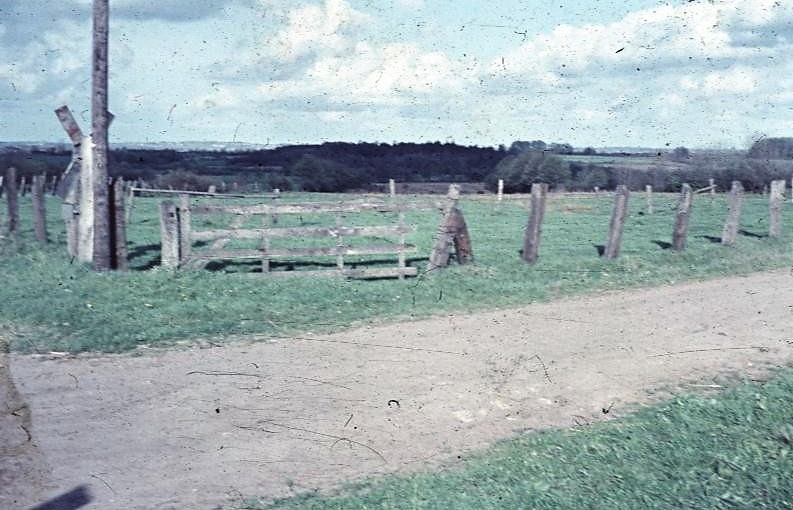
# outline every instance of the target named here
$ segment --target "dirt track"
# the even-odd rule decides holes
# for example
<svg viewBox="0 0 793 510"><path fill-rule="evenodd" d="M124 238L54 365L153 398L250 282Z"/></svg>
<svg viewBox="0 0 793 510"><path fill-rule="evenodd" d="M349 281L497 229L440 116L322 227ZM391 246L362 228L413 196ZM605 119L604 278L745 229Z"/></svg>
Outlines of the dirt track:
<svg viewBox="0 0 793 510"><path fill-rule="evenodd" d="M51 470L52 489L39 497L54 496L82 484L89 485L95 499L87 508L165 509L178 508L234 508L241 495L281 496L375 474L420 469L440 462L452 464L469 452L518 431L556 426L577 426L616 415L671 391L695 391L730 380L735 374L752 375L793 362L793 274L788 270L743 277L567 300L469 316L446 316L428 320L361 329L340 334L129 356L60 359L14 355L11 364L14 381L32 411L32 434Z"/></svg>

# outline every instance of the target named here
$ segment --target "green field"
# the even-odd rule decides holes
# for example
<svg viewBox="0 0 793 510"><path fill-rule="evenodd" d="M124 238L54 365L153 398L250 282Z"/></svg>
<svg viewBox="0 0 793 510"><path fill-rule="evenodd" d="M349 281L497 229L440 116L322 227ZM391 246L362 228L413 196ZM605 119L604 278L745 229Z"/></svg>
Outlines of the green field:
<svg viewBox="0 0 793 510"><path fill-rule="evenodd" d="M793 406L789 405L793 387L793 372L789 371L762 385L745 384L715 397L687 396L641 411L616 422L565 430L526 434L502 442L484 452L465 459L462 467L401 477L394 476L361 483L325 495L310 494L263 505L249 499L247 508L276 510L453 509L459 510L502 509L620 510L637 509L793 509Z"/></svg>
<svg viewBox="0 0 793 510"><path fill-rule="evenodd" d="M527 217L527 197L510 196L499 209L492 196L464 196L460 204L470 228L476 263L423 273L440 216L436 210L411 211L406 221L419 229L406 240L418 245L418 252L409 262L420 269L420 276L403 281L288 278L269 279L260 275L226 274L253 270L255 266L215 264L215 271L173 272L159 269L159 198L136 198L129 229L130 272L98 274L67 257L58 200L49 198L48 211L52 242L41 250L33 240L29 197L22 199L22 229L15 239L2 239L0 266L2 313L0 327L14 349L25 352L56 351L119 351L197 341L223 342L246 335L283 336L298 333L336 331L366 323L402 320L449 312L463 312L512 306L583 293L663 284L781 267L793 264L792 231L789 220L782 241L763 237L767 230L767 201L759 196L746 197L742 225L747 235L739 236L736 246L728 248L717 243L726 209L723 197L696 196L687 251L678 254L661 246L670 241L676 196L657 194L654 215L644 214L644 194L633 194L619 261L600 260L595 246L604 244L610 212L609 196L563 195L550 198L538 264L529 267L518 258ZM283 200L300 201L355 199L360 196L289 194ZM361 223L382 223L382 218L360 217ZM320 220L305 217L302 225ZM789 218L793 205L784 204Z"/></svg>

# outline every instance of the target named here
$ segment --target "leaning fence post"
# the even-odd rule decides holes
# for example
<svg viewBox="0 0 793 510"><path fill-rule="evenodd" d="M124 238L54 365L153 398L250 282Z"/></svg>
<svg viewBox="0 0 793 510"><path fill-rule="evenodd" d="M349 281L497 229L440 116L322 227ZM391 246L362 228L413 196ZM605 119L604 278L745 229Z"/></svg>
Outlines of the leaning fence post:
<svg viewBox="0 0 793 510"><path fill-rule="evenodd" d="M15 233L18 227L19 221L18 198L18 193L16 179L16 167L10 167L6 169L4 182L6 187L8 218L7 230L9 234Z"/></svg>
<svg viewBox="0 0 793 510"><path fill-rule="evenodd" d="M786 183L784 180L773 180L771 184L769 200L769 237L778 238L782 236L782 204Z"/></svg>
<svg viewBox="0 0 793 510"><path fill-rule="evenodd" d="M465 221L461 211L457 207L459 196L459 185L451 184L447 195L448 203L444 211L444 215L438 228L437 236L433 246L428 265L428 269L442 268L447 267L450 256L450 248L454 244L458 263L463 264L471 261L473 257L470 239Z"/></svg>
<svg viewBox="0 0 793 510"><path fill-rule="evenodd" d="M629 195L630 195L628 188L624 185L619 185L616 190L606 245L604 250L603 257L607 259L615 259L619 256L621 245L621 241L625 220L627 213Z"/></svg>
<svg viewBox="0 0 793 510"><path fill-rule="evenodd" d="M533 183L531 189L531 211L528 224L525 232L522 259L531 265L537 261L541 237L542 225L544 217L548 184L544 183Z"/></svg>
<svg viewBox="0 0 793 510"><path fill-rule="evenodd" d="M692 189L688 184L683 183L678 204L675 224L672 239L672 249L676 251L680 251L684 250L687 236L690 213L692 202Z"/></svg>
<svg viewBox="0 0 793 510"><path fill-rule="evenodd" d="M740 224L740 218L743 194L743 188L741 182L733 180L729 197L728 212L724 226L721 240L721 244L727 246L734 244Z"/></svg>
<svg viewBox="0 0 793 510"><path fill-rule="evenodd" d="M45 185L46 177L43 175L37 175L32 177L32 199L34 223L34 228L35 236L38 242L43 244L47 243L46 214L44 192L45 194Z"/></svg>
<svg viewBox="0 0 793 510"><path fill-rule="evenodd" d="M179 267L179 224L176 205L171 201L166 200L160 203L161 247L161 267L168 269L175 269Z"/></svg>

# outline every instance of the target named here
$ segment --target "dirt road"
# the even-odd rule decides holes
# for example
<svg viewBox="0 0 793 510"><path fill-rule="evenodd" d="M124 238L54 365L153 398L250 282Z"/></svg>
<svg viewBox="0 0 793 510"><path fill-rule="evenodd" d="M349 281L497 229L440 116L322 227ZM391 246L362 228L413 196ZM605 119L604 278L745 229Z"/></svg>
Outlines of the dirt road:
<svg viewBox="0 0 793 510"><path fill-rule="evenodd" d="M674 391L697 391L733 380L734 375L760 376L768 369L793 362L793 274L789 270L728 279L565 300L508 310L365 328L329 336L315 336L133 355L63 359L14 355L11 362L13 379L32 412L32 434L51 470L52 489L40 497L54 496L80 485L88 485L95 499L89 509L235 508L242 496L278 497L380 473L422 469L438 463L454 464L474 450L521 430L582 425L611 417Z"/></svg>

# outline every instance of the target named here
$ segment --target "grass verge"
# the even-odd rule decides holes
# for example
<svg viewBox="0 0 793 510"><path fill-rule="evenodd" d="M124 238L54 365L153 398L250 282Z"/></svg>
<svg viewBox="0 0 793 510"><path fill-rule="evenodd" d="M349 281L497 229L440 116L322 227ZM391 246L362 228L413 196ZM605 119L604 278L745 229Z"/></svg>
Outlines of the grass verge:
<svg viewBox="0 0 793 510"><path fill-rule="evenodd" d="M492 197L464 197L461 203L473 243L476 263L468 266L455 266L408 280L350 281L328 278L270 278L228 274L252 269L242 264L218 265L214 271L174 272L159 270L159 198L137 198L129 226L130 272L97 274L67 257L58 200L47 202L52 243L40 249L33 240L29 199L22 199L22 229L15 239L0 239L0 331L11 340L12 348L19 351L120 352L146 346L168 345L183 340L206 339L219 342L238 335L286 336L297 333L336 331L365 323L416 318L441 313L461 313L517 305L585 293L655 285L790 266L793 262L791 222L787 223L783 241L766 238L768 207L766 198L747 196L742 219L743 234L733 248L717 244L726 210L724 198L696 197L686 252L677 253L665 248L671 239L675 196L656 194L654 215L646 214L643 194L633 194L620 260L601 260L596 247L604 243L610 215L610 199L602 193L599 200L591 196L553 196L546 212L539 263L529 267L518 255L527 218L526 197L512 199L497 207ZM418 256L410 262L423 270L439 220L438 211L412 211L406 221L419 229L406 240L418 246ZM285 200L332 200L360 198L355 196L295 195ZM786 202L787 216L793 209L793 204Z"/></svg>
<svg viewBox="0 0 793 510"><path fill-rule="evenodd" d="M460 469L375 480L348 487L328 496L309 494L265 504L247 501L247 508L277 510L438 509L618 509L793 509L793 406L789 405L793 387L793 371L787 369L765 384L745 384L715 396L684 396L662 405L646 408L623 419L571 430L534 433L502 442L482 454L469 458Z"/></svg>

